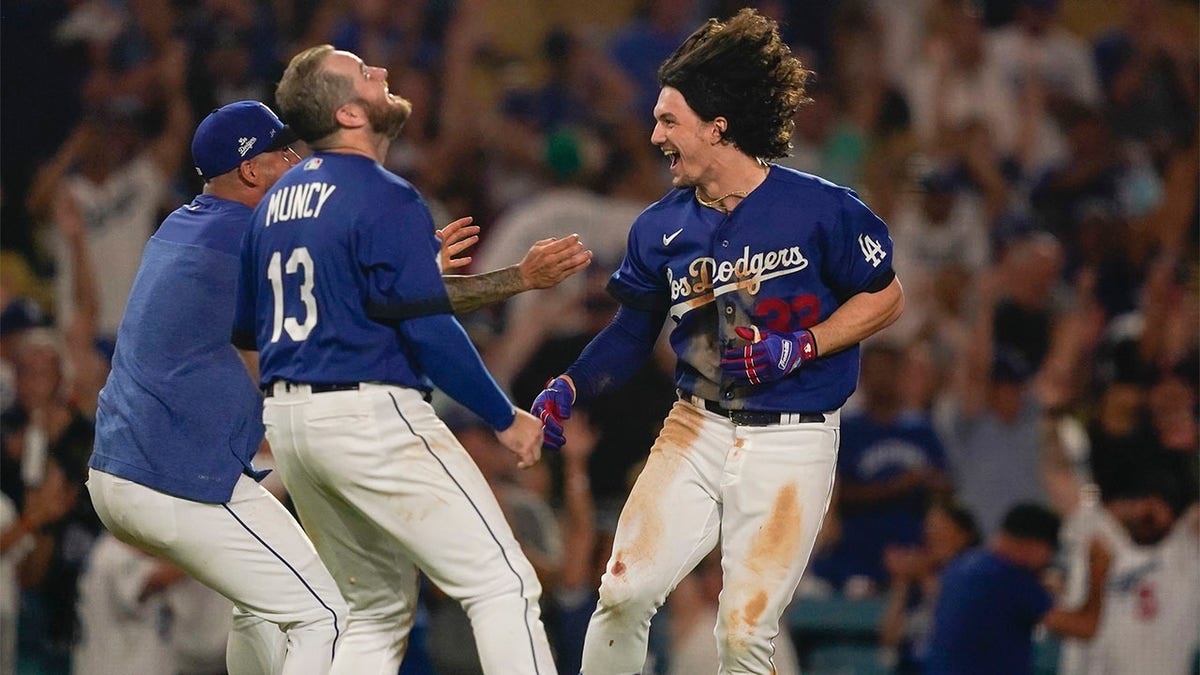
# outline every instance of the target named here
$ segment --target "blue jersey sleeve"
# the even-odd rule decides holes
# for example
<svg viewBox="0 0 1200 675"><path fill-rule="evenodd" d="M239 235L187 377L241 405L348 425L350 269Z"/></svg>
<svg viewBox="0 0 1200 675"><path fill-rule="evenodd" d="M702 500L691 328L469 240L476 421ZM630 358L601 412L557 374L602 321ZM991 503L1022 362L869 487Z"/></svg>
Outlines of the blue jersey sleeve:
<svg viewBox="0 0 1200 675"><path fill-rule="evenodd" d="M366 312L371 318L390 323L415 317L452 312L452 307L437 265L439 250L432 217L423 200L413 192L405 191L396 201L376 210L357 233L357 257L366 277Z"/></svg>
<svg viewBox="0 0 1200 675"><path fill-rule="evenodd" d="M871 290L881 290L892 278L893 243L884 222L867 207L852 190L845 190L842 196L838 222L826 234L827 256L825 257L823 274L835 295L842 301L860 292Z"/></svg>
<svg viewBox="0 0 1200 675"><path fill-rule="evenodd" d="M513 424L515 413L513 405L491 376L463 328L453 316L442 314L411 319L401 322L399 329L410 345L423 372L449 396L475 413L496 430L504 430Z"/></svg>
<svg viewBox="0 0 1200 675"><path fill-rule="evenodd" d="M575 384L577 402L586 402L599 395L617 388L633 377L652 353L656 339L666 317L665 312L648 312L622 306L608 326L599 333L585 348L578 359L566 372Z"/></svg>
<svg viewBox="0 0 1200 675"><path fill-rule="evenodd" d="M628 238L625 256L620 266L612 275L607 286L608 292L625 305L635 309L650 312L665 312L670 306L670 296L664 280L647 258L649 250L639 239L641 216L631 228Z"/></svg>

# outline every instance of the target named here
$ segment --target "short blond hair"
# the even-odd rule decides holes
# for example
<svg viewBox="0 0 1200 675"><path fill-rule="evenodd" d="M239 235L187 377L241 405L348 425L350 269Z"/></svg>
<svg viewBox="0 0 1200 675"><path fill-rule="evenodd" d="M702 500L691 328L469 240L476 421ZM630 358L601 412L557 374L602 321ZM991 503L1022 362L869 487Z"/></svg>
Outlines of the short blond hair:
<svg viewBox="0 0 1200 675"><path fill-rule="evenodd" d="M347 77L333 73L322 67L325 59L334 51L333 45L323 44L304 50L291 59L277 87L276 101L284 120L298 136L312 147L318 148L322 145L321 141L339 129L335 112L343 105L355 99L354 83Z"/></svg>

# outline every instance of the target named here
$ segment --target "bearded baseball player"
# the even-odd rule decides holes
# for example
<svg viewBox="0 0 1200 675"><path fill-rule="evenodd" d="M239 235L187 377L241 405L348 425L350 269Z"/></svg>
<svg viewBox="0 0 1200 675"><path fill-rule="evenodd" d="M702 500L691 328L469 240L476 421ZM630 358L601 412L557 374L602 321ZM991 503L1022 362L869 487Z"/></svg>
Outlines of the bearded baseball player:
<svg viewBox="0 0 1200 675"><path fill-rule="evenodd" d="M662 63L652 142L668 156L674 189L642 213L631 227L625 260L611 278L608 290L623 303L612 323L595 338L565 374L550 381L532 408L545 423L545 447L556 448L564 442L562 423L573 407L627 380L648 357L666 316L675 323L669 339L678 359L676 374L679 395L624 507L585 642L582 671L587 675L637 673L644 664L650 620L677 583L720 541L723 576L717 630L720 673L770 673L779 620L805 568L830 499L839 437L839 410L856 386L859 342L893 322L903 310L903 292L891 266L893 248L885 225L848 189L767 162L786 153L807 73L781 41L773 22L746 8L723 24L712 18Z"/></svg>
<svg viewBox="0 0 1200 675"><path fill-rule="evenodd" d="M252 209L276 180L299 158L289 145L296 137L263 103L242 100L214 111L197 126L192 146L196 169L205 181L204 192L166 218L147 244L119 330L111 372L99 396L95 440L87 486L98 516L117 538L173 563L235 603L235 620L226 651L230 674L318 675L329 670L339 632L344 629L348 609L334 582L294 517L258 482L265 474L251 464L263 437L260 394L230 341L242 240L249 227Z"/></svg>
<svg viewBox="0 0 1200 675"><path fill-rule="evenodd" d="M539 613L540 585L479 469L426 401L433 384L484 419L525 468L539 459L543 425L534 417L516 409L490 376L452 311L554 283L588 265L591 256L574 236L535 245L552 264L547 279L528 279L524 263L481 276L441 278L437 265L437 245L428 208L414 187L380 165L411 111L410 102L389 92L386 69L367 65L354 54L323 45L307 49L291 60L277 88L277 100L290 125L316 152L284 176L258 206L244 249L235 336L238 345L259 350L266 431L283 479L301 519L349 605L350 614L333 666L334 674L395 673L401 662L417 602L418 568L466 609L484 669L487 673L553 673L554 667Z"/></svg>

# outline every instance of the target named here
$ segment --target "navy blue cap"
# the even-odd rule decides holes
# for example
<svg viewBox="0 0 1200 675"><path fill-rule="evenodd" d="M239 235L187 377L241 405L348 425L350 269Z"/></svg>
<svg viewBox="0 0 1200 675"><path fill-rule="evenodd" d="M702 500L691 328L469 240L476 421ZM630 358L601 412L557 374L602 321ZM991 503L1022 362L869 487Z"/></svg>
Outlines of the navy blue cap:
<svg viewBox="0 0 1200 675"><path fill-rule="evenodd" d="M197 173L207 181L234 169L243 161L250 159L264 152L277 150L297 140L297 136L266 106L260 102L247 100L229 104L213 111L199 124L193 138L192 151Z"/></svg>

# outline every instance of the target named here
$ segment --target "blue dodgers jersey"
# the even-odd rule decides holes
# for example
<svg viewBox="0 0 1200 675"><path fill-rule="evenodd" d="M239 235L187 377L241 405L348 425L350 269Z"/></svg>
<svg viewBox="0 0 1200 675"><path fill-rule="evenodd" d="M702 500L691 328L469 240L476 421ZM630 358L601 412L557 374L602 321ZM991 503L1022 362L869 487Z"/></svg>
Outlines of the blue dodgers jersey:
<svg viewBox="0 0 1200 675"><path fill-rule="evenodd" d="M771 165L767 179L728 215L700 205L691 189L674 190L642 213L631 227L625 258L610 280L608 289L621 302L636 309L666 311L676 323L669 337L678 359L675 382L684 390L734 409L805 412L826 411L841 407L856 387L859 364L858 346L811 361L786 378L760 385L735 386L723 378L720 365L724 349L745 344L734 332L735 327L752 325L792 333L825 320L851 296L866 289L892 269L892 243L884 223L867 208L851 190L778 165Z"/></svg>
<svg viewBox="0 0 1200 675"><path fill-rule="evenodd" d="M424 201L411 185L366 156L318 152L285 174L256 207L243 255L234 338L242 345L251 334L260 353L260 381L264 385L276 379L306 383L385 382L426 390L432 388L396 331L396 324L406 318L453 311L438 268L439 247L432 218Z"/></svg>
<svg viewBox="0 0 1200 675"><path fill-rule="evenodd" d="M864 485L882 485L897 479L906 472L927 468L945 469L946 463L943 447L928 417L922 414L905 414L884 425L861 412L842 417L841 432L837 461L839 483L846 481ZM865 574L884 584L889 579L882 562L885 546L892 544L914 545L920 543L923 533L924 514L930 495L929 490L920 488L873 505L869 508L843 507L841 539L836 548L850 574Z"/></svg>
<svg viewBox="0 0 1200 675"><path fill-rule="evenodd" d="M94 449L89 466L179 497L204 502L227 502L241 473L260 477L250 465L262 439L261 396L229 339L233 321L240 247L249 225L251 210L244 205L202 194L170 215L148 242L118 331L111 372L99 396Z"/></svg>

